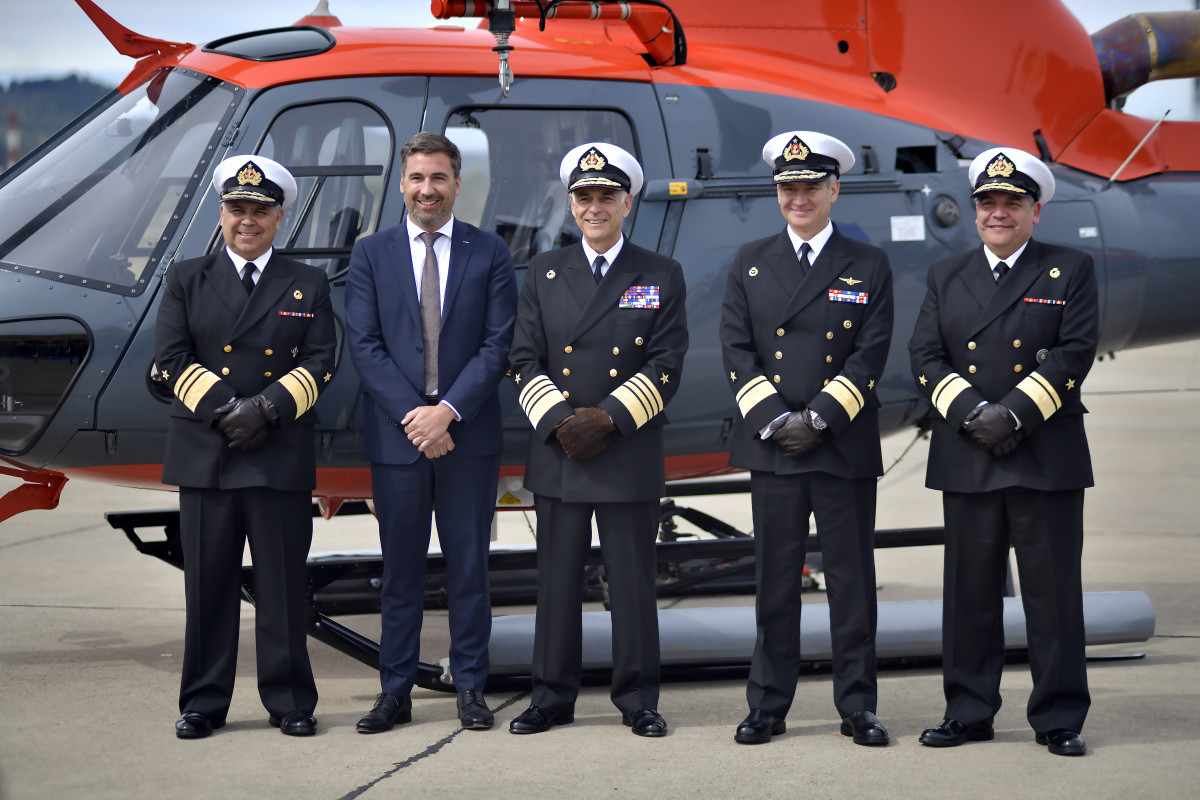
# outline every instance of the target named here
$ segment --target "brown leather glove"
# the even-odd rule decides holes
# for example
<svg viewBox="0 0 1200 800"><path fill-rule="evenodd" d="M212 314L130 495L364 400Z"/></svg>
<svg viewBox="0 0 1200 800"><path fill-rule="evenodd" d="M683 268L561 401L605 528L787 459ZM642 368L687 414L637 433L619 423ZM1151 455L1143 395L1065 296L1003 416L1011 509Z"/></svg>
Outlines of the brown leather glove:
<svg viewBox="0 0 1200 800"><path fill-rule="evenodd" d="M238 398L215 409L216 424L230 440L228 448L248 451L256 449L265 443L271 431L276 427L278 420L278 413L272 403L263 394L248 398Z"/></svg>
<svg viewBox="0 0 1200 800"><path fill-rule="evenodd" d="M807 416L803 411L789 413L786 419L773 421L770 426L773 431L771 438L780 446L786 456L795 457L806 454L816 448L822 442L823 432L815 429L810 425Z"/></svg>
<svg viewBox="0 0 1200 800"><path fill-rule="evenodd" d="M575 409L573 416L564 421L555 429L555 433L568 458L579 461L589 460L605 450L608 443L608 435L616 428L607 411L597 407Z"/></svg>

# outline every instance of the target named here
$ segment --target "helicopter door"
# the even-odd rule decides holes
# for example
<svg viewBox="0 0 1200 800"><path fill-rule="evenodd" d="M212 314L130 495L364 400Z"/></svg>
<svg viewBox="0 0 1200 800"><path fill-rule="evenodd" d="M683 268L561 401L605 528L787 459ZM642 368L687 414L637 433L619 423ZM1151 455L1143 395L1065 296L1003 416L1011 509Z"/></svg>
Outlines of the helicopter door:
<svg viewBox="0 0 1200 800"><path fill-rule="evenodd" d="M211 163L234 153L259 153L285 164L297 179L299 194L294 207L285 210L284 223L274 242L279 254L323 268L330 276L339 342L339 362L343 355L344 327L341 317L344 304L344 275L354 241L403 216L403 198L398 184L388 189L400 151L396 139L418 128L426 78L352 79L313 82L276 88L252 96L233 135L222 142L225 148ZM101 401L100 425L121 432L123 439L150 428L155 436L163 436L170 394L150 377L157 303L143 322L112 385L124 387L120 393L107 392ZM353 432L360 387L356 372L345 362L317 408L321 437L321 466L333 466L357 459L361 448ZM219 197L206 190L176 251L175 261L211 252L224 245L217 222ZM144 400L149 395L161 404L162 415L147 414Z"/></svg>

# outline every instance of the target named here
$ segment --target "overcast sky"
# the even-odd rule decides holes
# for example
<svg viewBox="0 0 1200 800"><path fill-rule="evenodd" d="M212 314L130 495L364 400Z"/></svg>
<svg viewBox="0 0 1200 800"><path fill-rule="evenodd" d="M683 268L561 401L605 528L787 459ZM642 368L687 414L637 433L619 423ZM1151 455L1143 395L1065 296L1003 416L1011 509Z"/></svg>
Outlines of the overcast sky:
<svg viewBox="0 0 1200 800"><path fill-rule="evenodd" d="M80 74L114 86L131 69L133 59L117 54L73 0L0 0L0 84L19 79ZM98 0L98 4L121 24L140 34L170 41L202 43L238 32L288 25L314 10L318 0ZM429 13L429 0L329 0L330 10L349 26L423 27L435 21ZM1089 33L1133 12L1196 9L1197 0L1065 0ZM1162 81L1137 90L1125 110L1156 118L1170 106L1172 119L1181 119L1194 108L1193 81ZM688 0L677 0L677 8L684 8Z"/></svg>

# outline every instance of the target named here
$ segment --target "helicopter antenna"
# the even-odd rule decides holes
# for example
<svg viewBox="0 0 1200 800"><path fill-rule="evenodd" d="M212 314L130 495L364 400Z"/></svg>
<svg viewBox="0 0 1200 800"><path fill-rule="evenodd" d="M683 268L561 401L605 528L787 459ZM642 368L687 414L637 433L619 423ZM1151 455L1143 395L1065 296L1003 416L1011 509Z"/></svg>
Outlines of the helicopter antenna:
<svg viewBox="0 0 1200 800"><path fill-rule="evenodd" d="M1130 162L1155 132L1165 119L1171 110L1168 108L1150 130L1113 174L1110 178L1105 188L1111 185Z"/></svg>

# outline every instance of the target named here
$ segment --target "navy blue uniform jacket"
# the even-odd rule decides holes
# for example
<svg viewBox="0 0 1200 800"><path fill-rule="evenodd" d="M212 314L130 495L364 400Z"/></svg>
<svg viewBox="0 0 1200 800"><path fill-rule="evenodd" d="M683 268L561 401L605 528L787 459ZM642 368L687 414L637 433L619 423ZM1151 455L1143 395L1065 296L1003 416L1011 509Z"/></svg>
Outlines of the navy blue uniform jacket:
<svg viewBox="0 0 1200 800"><path fill-rule="evenodd" d="M156 362L163 379L176 395L171 407L162 482L192 488L231 488L264 487L288 491L311 491L315 486L314 404L334 374L336 350L336 334L328 280L323 270L273 254L249 299L224 246L216 253L169 266L156 322ZM250 452L228 448L228 440L214 424L213 411L233 398L259 395L267 396L278 412L279 424L262 447Z"/></svg>
<svg viewBox="0 0 1200 800"><path fill-rule="evenodd" d="M680 263L626 241L599 286L595 282L581 244L542 253L532 259L519 300L517 326L511 357L511 374L522 408L534 428L528 450L524 486L534 493L571 502L629 502L660 499L665 486L663 427L667 422L664 409L678 389L688 341L685 281ZM580 407L601 407L611 416L616 428L604 453L584 462L567 459L553 429Z"/></svg>
<svg viewBox="0 0 1200 800"><path fill-rule="evenodd" d="M1084 409L1079 390L1095 358L1098 334L1097 285L1091 256L1073 249L1030 241L1014 267L997 285L981 247L936 263L929 269L926 293L909 346L914 379L935 408L926 486L952 492L982 492L1017 486L1052 491L1085 488L1094 484L1083 422ZM983 401L1003 403L1020 419L1022 440L1013 454L999 459L977 445L961 427L968 413Z"/></svg>
<svg viewBox="0 0 1200 800"><path fill-rule="evenodd" d="M799 264L787 231L743 245L734 259L727 281L720 332L724 366L740 412L735 418L729 462L734 467L788 474L819 471L845 478L868 478L882 474L876 388L886 361L893 328L892 276L888 259L883 250L843 236L836 228L808 273L801 278ZM826 441L800 457L787 457L773 441L760 439L759 431L781 414L806 408L816 411L828 424Z"/></svg>

